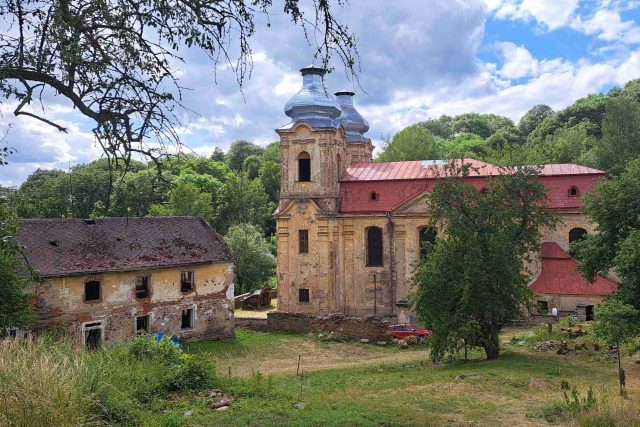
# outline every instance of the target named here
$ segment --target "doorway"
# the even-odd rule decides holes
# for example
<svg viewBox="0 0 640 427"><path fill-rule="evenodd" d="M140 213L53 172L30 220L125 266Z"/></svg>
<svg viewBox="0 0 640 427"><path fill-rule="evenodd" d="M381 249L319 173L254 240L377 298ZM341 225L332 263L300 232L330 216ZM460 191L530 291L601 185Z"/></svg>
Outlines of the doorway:
<svg viewBox="0 0 640 427"><path fill-rule="evenodd" d="M593 305L589 305L587 306L586 307L586 321L593 321L594 319L594 307Z"/></svg>
<svg viewBox="0 0 640 427"><path fill-rule="evenodd" d="M102 322L94 322L83 325L83 335L85 347L89 350L95 350L99 349L102 345L103 339L103 326Z"/></svg>

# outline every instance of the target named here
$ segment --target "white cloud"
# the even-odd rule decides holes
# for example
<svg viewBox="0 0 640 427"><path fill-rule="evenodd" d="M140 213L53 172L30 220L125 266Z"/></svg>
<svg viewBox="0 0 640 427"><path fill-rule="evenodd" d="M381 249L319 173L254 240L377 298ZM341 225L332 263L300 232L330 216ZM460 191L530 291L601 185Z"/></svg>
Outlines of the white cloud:
<svg viewBox="0 0 640 427"><path fill-rule="evenodd" d="M632 21L623 21L618 10L600 9L595 12L592 16L584 20L580 17L576 17L571 24L572 27L589 35L597 35L598 38L607 41L618 41L629 44L633 44L640 43L640 28Z"/></svg>
<svg viewBox="0 0 640 427"><path fill-rule="evenodd" d="M485 0L486 4L490 11L494 11L496 17L500 19L511 19L527 21L533 19L550 30L554 30L567 25L571 20L579 4L579 0L525 0L521 1L513 0Z"/></svg>
<svg viewBox="0 0 640 427"><path fill-rule="evenodd" d="M504 59L504 63L498 73L503 77L509 79L518 79L531 76L537 74L538 66L538 60L534 58L528 50L522 45L518 46L511 42L503 42L497 44L497 47L501 49Z"/></svg>

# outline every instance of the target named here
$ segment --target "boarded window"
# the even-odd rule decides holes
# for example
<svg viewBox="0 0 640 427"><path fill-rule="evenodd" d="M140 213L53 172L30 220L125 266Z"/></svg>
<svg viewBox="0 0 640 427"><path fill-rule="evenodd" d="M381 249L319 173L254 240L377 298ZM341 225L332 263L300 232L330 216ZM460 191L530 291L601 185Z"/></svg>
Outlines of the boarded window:
<svg viewBox="0 0 640 427"><path fill-rule="evenodd" d="M305 152L301 152L298 157L298 180L305 182L311 181L311 159L309 153Z"/></svg>
<svg viewBox="0 0 640 427"><path fill-rule="evenodd" d="M586 230L582 228L574 228L570 230L569 235L569 243L572 243L581 239L587 234Z"/></svg>
<svg viewBox="0 0 640 427"><path fill-rule="evenodd" d="M100 294L100 281L96 280L91 280L86 282L85 283L85 301L92 301L99 300L101 295Z"/></svg>
<svg viewBox="0 0 640 427"><path fill-rule="evenodd" d="M299 253L308 253L309 249L308 230L299 230Z"/></svg>
<svg viewBox="0 0 640 427"><path fill-rule="evenodd" d="M421 259L425 259L427 256L431 246L425 243L428 243L432 245L435 244L436 236L436 232L433 228L429 227L424 227L419 230L419 234L420 254Z"/></svg>
<svg viewBox="0 0 640 427"><path fill-rule="evenodd" d="M571 186L569 190L569 195L572 196L578 196L579 194L579 189L575 186Z"/></svg>
<svg viewBox="0 0 640 427"><path fill-rule="evenodd" d="M366 266L383 266L383 233L381 228L375 227L371 227L366 229L367 248L366 259Z"/></svg>
<svg viewBox="0 0 640 427"><path fill-rule="evenodd" d="M150 293L149 291L150 277L148 276L137 276L136 279L136 298L141 299L148 298Z"/></svg>
<svg viewBox="0 0 640 427"><path fill-rule="evenodd" d="M193 282L194 278L193 273L192 271L182 271L181 273L180 288L181 292L190 292L193 288Z"/></svg>
<svg viewBox="0 0 640 427"><path fill-rule="evenodd" d="M182 311L181 318L181 329L189 329L193 328L193 309L187 309Z"/></svg>
<svg viewBox="0 0 640 427"><path fill-rule="evenodd" d="M308 303L309 301L309 289L302 288L300 289L299 290L299 302L302 303Z"/></svg>
<svg viewBox="0 0 640 427"><path fill-rule="evenodd" d="M139 333L148 333L149 331L149 316L147 315L145 316L136 317L136 332Z"/></svg>

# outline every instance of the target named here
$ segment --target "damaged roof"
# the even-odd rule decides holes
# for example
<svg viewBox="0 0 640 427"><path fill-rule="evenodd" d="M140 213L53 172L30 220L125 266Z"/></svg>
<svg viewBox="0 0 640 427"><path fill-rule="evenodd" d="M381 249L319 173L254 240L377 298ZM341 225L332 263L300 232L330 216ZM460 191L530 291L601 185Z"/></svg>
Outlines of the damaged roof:
<svg viewBox="0 0 640 427"><path fill-rule="evenodd" d="M232 253L220 235L213 230L205 220L197 217L130 217L128 218L108 218L91 220L79 219L27 219L21 221L18 239L25 248L25 254L28 261L43 277L50 277L108 272L131 271L197 264L233 261Z"/></svg>

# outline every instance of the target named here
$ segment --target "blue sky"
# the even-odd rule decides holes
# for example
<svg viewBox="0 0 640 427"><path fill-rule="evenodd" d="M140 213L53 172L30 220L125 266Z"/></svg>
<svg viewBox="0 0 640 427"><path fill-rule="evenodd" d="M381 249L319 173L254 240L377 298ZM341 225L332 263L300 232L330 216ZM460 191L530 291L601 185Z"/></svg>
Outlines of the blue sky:
<svg viewBox="0 0 640 427"><path fill-rule="evenodd" d="M360 87L356 87L355 104L372 125L368 134L375 143L410 124L443 114L453 115L470 111L503 114L516 121L534 104L545 103L557 110L588 94L600 92L640 76L640 0L374 0L351 0L345 7L336 9L336 14L357 35L361 62ZM186 145L197 154L209 155L217 145L226 150L235 139L246 139L264 145L277 139L274 129L288 122L282 107L300 86L299 68L312 62L312 52L299 28L295 27L274 6L270 29L261 18L253 40L254 70L241 95L231 73L221 65L217 70L217 84L213 81L214 67L202 53L194 50L182 52L186 63L178 65L182 84L190 89L184 103L193 111L179 130ZM0 167L0 184L18 185L37 168L64 168L98 158L101 154L90 133L91 123L75 113L62 98L47 106L46 117L69 127L71 132L63 134L33 119L12 117L12 102L0 103L0 132L10 126L9 143L18 150L8 165ZM353 87L336 62L336 72L326 78L330 92Z"/></svg>

